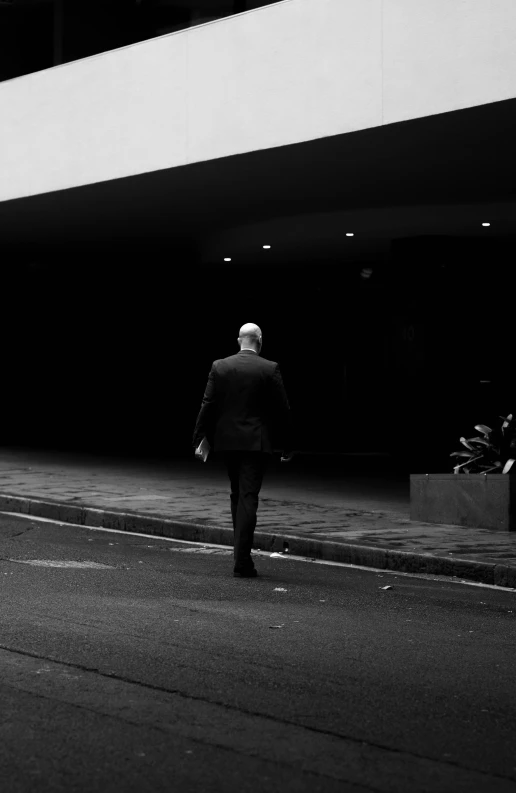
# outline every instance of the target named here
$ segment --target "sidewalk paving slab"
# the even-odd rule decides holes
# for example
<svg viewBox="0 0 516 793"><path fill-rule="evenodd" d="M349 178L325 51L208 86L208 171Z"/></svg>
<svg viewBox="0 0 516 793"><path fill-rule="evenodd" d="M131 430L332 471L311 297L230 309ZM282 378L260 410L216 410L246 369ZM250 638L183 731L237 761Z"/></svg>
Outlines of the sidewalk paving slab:
<svg viewBox="0 0 516 793"><path fill-rule="evenodd" d="M405 572L445 575L516 589L516 534L457 526L416 522L409 519L409 478L382 473L358 473L321 461L305 465L294 462L284 465L275 459L268 470L260 496L255 546L263 551L282 551L286 541L291 555ZM0 449L0 510L50 518L58 521L151 534L204 543L233 544L228 478L221 461L214 455L205 465L193 459L166 461L134 460L39 450Z"/></svg>

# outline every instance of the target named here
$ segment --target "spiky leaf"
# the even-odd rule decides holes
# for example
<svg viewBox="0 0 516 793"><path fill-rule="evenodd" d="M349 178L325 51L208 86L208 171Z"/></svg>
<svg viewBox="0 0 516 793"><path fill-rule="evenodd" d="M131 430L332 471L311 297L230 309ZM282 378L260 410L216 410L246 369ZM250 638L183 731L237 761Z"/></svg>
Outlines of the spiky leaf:
<svg viewBox="0 0 516 793"><path fill-rule="evenodd" d="M457 470L456 472L461 471L459 470L464 469L464 472L469 473L470 471L469 466L470 466L479 459L481 458L478 457L476 458L467 460L467 461L455 467Z"/></svg>
<svg viewBox="0 0 516 793"><path fill-rule="evenodd" d="M474 426L474 429L481 432L486 436L488 436L492 431L492 429L485 425L480 424Z"/></svg>

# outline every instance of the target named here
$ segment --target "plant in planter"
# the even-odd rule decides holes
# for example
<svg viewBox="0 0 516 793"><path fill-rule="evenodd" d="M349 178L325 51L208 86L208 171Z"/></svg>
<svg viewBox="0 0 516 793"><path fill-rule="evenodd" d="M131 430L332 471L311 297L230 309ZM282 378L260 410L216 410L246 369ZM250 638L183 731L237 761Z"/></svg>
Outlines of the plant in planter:
<svg viewBox="0 0 516 793"><path fill-rule="evenodd" d="M457 463L452 470L456 474L463 473L467 474L474 473L509 473L516 459L516 421L512 413L505 417L500 417L502 421L501 429L495 431L483 424L475 425L475 429L483 435L470 438L461 437L460 441L466 449L454 452L449 456L457 458L465 458L463 462Z"/></svg>
<svg viewBox="0 0 516 793"><path fill-rule="evenodd" d="M506 531L516 531L516 465L512 466L516 459L516 420L511 414L502 418L501 428L497 431L481 424L474 426L479 435L469 438L461 437L462 450L451 453L457 462L451 474L410 474L410 516L412 520L443 524L448 524ZM498 476L515 472L513 476Z"/></svg>

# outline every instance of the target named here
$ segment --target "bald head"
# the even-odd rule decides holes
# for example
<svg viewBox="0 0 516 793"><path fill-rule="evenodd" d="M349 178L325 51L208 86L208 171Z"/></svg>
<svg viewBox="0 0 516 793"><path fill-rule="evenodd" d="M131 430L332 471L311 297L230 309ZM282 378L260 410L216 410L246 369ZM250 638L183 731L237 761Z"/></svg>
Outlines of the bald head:
<svg viewBox="0 0 516 793"><path fill-rule="evenodd" d="M241 349L250 348L260 351L262 342L262 332L258 325L251 323L245 323L240 329L238 339Z"/></svg>

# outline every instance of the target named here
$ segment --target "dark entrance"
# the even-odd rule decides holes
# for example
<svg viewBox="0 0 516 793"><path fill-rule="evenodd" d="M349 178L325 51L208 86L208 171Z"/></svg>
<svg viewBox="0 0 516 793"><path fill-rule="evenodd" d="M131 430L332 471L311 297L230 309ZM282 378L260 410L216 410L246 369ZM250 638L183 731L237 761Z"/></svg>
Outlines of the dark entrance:
<svg viewBox="0 0 516 793"><path fill-rule="evenodd" d="M446 471L459 436L514 409L514 380L511 362L511 292L507 287L514 238L485 241L438 237L393 241L389 257L368 263L291 263L269 270L228 265L202 266L185 251L171 259L168 249L69 252L18 262L4 269L2 328L4 373L2 393L3 442L111 452L189 455L191 434L212 360L236 353L238 329L246 321L258 322L264 332L263 356L280 362L304 449L392 453L407 470Z"/></svg>

